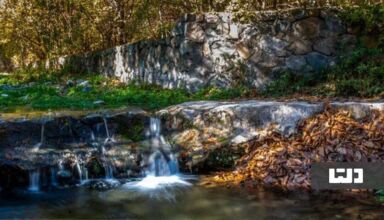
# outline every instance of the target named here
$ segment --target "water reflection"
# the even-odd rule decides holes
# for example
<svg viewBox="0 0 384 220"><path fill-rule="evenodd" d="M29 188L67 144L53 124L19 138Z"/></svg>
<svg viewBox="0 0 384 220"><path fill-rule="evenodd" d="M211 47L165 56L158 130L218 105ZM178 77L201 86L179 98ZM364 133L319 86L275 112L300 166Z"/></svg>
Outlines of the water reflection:
<svg viewBox="0 0 384 220"><path fill-rule="evenodd" d="M305 193L286 193L267 190L256 190L216 188L204 188L196 186L186 188L174 187L166 189L158 189L150 193L134 190L128 190L124 187L102 192L88 190L83 187L72 189L63 189L50 192L34 193L20 192L10 196L1 196L0 201L0 219L9 218L49 218L92 219L99 218L114 219L118 218L131 219L208 219L212 220L218 219L222 220L229 219L331 219L384 219L384 213L381 205L376 203L371 198L357 199L346 196L335 195L333 196L313 195Z"/></svg>

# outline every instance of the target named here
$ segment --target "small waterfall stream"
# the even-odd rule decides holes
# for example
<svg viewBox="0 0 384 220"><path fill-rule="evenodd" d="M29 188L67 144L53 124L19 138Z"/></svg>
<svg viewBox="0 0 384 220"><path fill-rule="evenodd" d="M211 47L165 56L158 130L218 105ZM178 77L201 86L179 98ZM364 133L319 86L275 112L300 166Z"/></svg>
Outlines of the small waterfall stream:
<svg viewBox="0 0 384 220"><path fill-rule="evenodd" d="M106 172L105 178L108 179L114 179L113 172L113 167L110 165L106 164L104 165L105 167L105 174Z"/></svg>
<svg viewBox="0 0 384 220"><path fill-rule="evenodd" d="M150 144L150 153L147 158L146 169L144 170L145 178L140 181L135 183L135 187L147 189L152 189L165 186L170 186L175 184L182 185L191 185L180 177L177 158L172 151L172 146L169 144L161 133L161 121L157 118L150 118L148 130L148 140ZM51 167L48 173L42 173L38 170L30 171L29 178L29 191L38 192L44 183L40 183L41 176L48 175L50 186L59 186L65 181L73 176L77 179L80 185L88 183L88 171L82 156L75 153L62 154L57 161L57 167ZM90 132L91 145L99 149L99 157L101 164L105 171L104 180L112 182L117 181L114 176L115 169L114 164L107 151L114 146L114 141L108 126L108 122L107 117L102 116L102 123L96 127L96 133ZM45 119L41 124L41 135L40 142L34 146L38 149L43 145L45 136ZM67 170L68 166L66 164L66 160L71 161L72 170ZM100 130L104 135L100 136L98 132ZM72 158L67 159L68 155ZM105 134L103 131L105 128Z"/></svg>
<svg viewBox="0 0 384 220"><path fill-rule="evenodd" d="M45 124L46 122L45 121L41 123L41 131L40 138L40 142L35 145L34 144L33 151L38 151L40 148L44 143L44 138L45 128Z"/></svg>
<svg viewBox="0 0 384 220"><path fill-rule="evenodd" d="M34 192L38 192L40 189L40 174L39 170L33 170L35 171L30 171L29 176L29 186L28 190Z"/></svg>
<svg viewBox="0 0 384 220"><path fill-rule="evenodd" d="M153 152L149 158L149 162L150 166L147 172L147 176L166 176L175 175L179 172L177 160L174 155L171 151L171 147L169 143L166 142L164 138L161 134L161 130L160 121L158 118L150 118L150 136L151 140L152 152Z"/></svg>
<svg viewBox="0 0 384 220"><path fill-rule="evenodd" d="M82 170L80 166L80 163L76 155L75 161L75 165L78 173L80 185L83 181L83 177Z"/></svg>
<svg viewBox="0 0 384 220"><path fill-rule="evenodd" d="M109 129L108 126L107 119L104 115L103 119L104 125L105 126L106 138L104 142L104 144L106 144L110 142L113 142L113 140L110 135Z"/></svg>
<svg viewBox="0 0 384 220"><path fill-rule="evenodd" d="M149 157L149 166L146 172L146 177L142 180L136 183L130 184L126 184L127 188L153 189L172 186L175 185L189 186L191 184L183 180L179 175L179 170L177 158L175 156L172 152L171 146L164 138L161 134L161 123L160 119L156 118L150 118L150 133L152 153Z"/></svg>
<svg viewBox="0 0 384 220"><path fill-rule="evenodd" d="M113 139L110 135L107 119L104 115L103 118L103 120L106 134L106 138L105 139L101 149L102 157L104 161L103 166L105 170L105 179L110 180L114 179L113 172L113 168L111 164L107 161L105 154L105 145L110 144L108 143L113 143L114 140Z"/></svg>
<svg viewBox="0 0 384 220"><path fill-rule="evenodd" d="M56 169L52 167L50 170L50 177L51 185L54 186L58 186L58 183L56 175L57 175L57 169Z"/></svg>

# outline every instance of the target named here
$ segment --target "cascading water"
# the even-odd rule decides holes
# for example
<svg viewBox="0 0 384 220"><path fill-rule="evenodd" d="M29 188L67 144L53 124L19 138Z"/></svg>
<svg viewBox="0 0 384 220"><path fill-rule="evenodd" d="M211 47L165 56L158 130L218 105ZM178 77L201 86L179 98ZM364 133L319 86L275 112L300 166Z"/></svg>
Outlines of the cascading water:
<svg viewBox="0 0 384 220"><path fill-rule="evenodd" d="M82 183L83 181L82 169L81 169L79 161L77 157L76 156L75 161L76 159L75 164L79 177L79 182Z"/></svg>
<svg viewBox="0 0 384 220"><path fill-rule="evenodd" d="M103 117L104 124L106 133L106 137L107 136L104 142L104 144L106 144L113 141L111 137L110 138L110 134L107 121L106 117Z"/></svg>
<svg viewBox="0 0 384 220"><path fill-rule="evenodd" d="M114 141L110 134L108 126L107 118L104 116L103 115L103 119L106 135L106 137L103 145L102 146L101 150L102 156L104 160L103 167L104 165L105 173L105 179L110 180L114 179L113 173L113 169L112 165L107 162L105 155L105 145L106 145L113 142Z"/></svg>
<svg viewBox="0 0 384 220"><path fill-rule="evenodd" d="M31 171L29 174L29 186L28 190L34 192L38 192L40 189L40 174L39 170L34 170L36 171Z"/></svg>
<svg viewBox="0 0 384 220"><path fill-rule="evenodd" d="M114 178L113 173L113 167L110 165L105 165L105 171L106 175L105 178L108 179L112 179Z"/></svg>
<svg viewBox="0 0 384 220"><path fill-rule="evenodd" d="M150 118L150 133L152 153L149 158L149 166L146 172L146 177L139 182L131 184L127 184L128 187L131 187L145 189L153 189L170 186L177 185L187 186L191 184L180 178L179 174L178 176L179 171L177 159L171 150L171 146L164 138L161 133L160 119L156 118Z"/></svg>
<svg viewBox="0 0 384 220"><path fill-rule="evenodd" d="M88 180L88 171L86 167L84 167L83 162L78 158L79 157L75 155L75 165L78 175L80 184L86 183Z"/></svg>
<svg viewBox="0 0 384 220"><path fill-rule="evenodd" d="M151 146L153 152L149 158L149 162L150 166L148 171L147 169L147 176L166 176L175 175L179 172L178 168L178 164L177 160L174 155L171 151L171 147L169 143L166 142L164 138L161 134L161 130L160 121L158 118L150 118L150 130Z"/></svg>
<svg viewBox="0 0 384 220"><path fill-rule="evenodd" d="M34 151L38 151L40 148L44 143L44 139L45 125L45 120L43 123L42 121L41 128L40 142L35 145L34 145L33 149Z"/></svg>
<svg viewBox="0 0 384 220"><path fill-rule="evenodd" d="M51 185L54 186L58 186L58 183L56 175L57 174L57 170L55 168L51 168L50 171L50 177Z"/></svg>

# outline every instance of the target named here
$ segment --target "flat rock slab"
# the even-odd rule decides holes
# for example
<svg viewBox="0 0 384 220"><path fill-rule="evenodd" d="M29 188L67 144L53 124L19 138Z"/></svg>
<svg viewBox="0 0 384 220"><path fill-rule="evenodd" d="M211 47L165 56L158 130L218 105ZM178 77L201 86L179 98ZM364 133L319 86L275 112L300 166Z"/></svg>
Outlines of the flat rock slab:
<svg viewBox="0 0 384 220"><path fill-rule="evenodd" d="M259 101L255 100L247 100L249 101L229 102L203 101L197 102L189 102L167 108L157 113L165 120L165 128L169 131L182 131L190 127L201 129L208 128L218 131L221 135L230 137L232 143L239 143L247 141L260 134L259 130L275 125L276 131L280 132L285 135L289 135L295 132L297 123L325 110L325 103L291 102ZM365 102L336 102L328 104L333 108L338 108L350 111L353 117L358 118L364 118L372 109L380 110L384 110L384 103L380 102L373 103Z"/></svg>

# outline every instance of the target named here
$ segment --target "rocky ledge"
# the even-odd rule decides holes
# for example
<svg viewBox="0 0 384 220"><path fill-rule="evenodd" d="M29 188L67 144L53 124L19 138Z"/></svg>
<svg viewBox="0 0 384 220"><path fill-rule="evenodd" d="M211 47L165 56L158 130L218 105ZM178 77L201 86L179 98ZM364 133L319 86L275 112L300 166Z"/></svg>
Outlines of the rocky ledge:
<svg viewBox="0 0 384 220"><path fill-rule="evenodd" d="M147 113L138 109L126 109L124 110L107 110L96 112L49 112L45 113L37 112L21 114L10 114L2 113L0 121L0 189L10 190L16 187L26 187L30 185L34 175L39 179L40 187L63 186L81 183L83 180L99 178L115 178L138 177L143 175L143 171L147 165L145 162L150 153L148 149L142 148L149 125L149 117Z"/></svg>
<svg viewBox="0 0 384 220"><path fill-rule="evenodd" d="M379 111L384 110L384 103L380 102L373 103L365 102L343 102L323 103L319 102L315 103L301 102L280 102L249 100L250 101L228 102L202 101L203 102L190 102L170 107L158 112L164 123L164 128L168 134L173 143L181 149L180 160L184 165L180 166L192 171L207 170L220 170L224 168L233 168L236 160L243 155L245 150L244 146L255 140L261 140L272 132L281 134L282 136L287 137L294 135L297 131L297 125L301 122L316 115L323 113L326 109L345 110L356 120L362 120L368 116L374 111Z"/></svg>
<svg viewBox="0 0 384 220"><path fill-rule="evenodd" d="M204 101L184 103L161 110L155 113L161 121L161 134L170 143L171 149L164 154L176 153L181 171L198 173L238 169L240 177L232 173L228 176L242 180L252 177L259 180L263 183L289 187L302 186L308 187L309 162L315 159L323 161L381 161L384 154L382 133L384 102L369 103L365 102L336 102L330 103L282 102L249 100L247 101L223 102ZM0 189L11 189L15 187L27 187L34 178L39 178L41 187L55 185L74 185L87 179L108 178L129 178L142 176L149 165L148 161L152 151L149 135L151 131L150 123L157 119L151 119L147 112L140 110L120 110L116 111L52 113L26 116L2 114L0 125ZM355 137L341 133L341 129L351 131ZM335 130L344 135L334 136L328 129ZM310 140L303 138L307 134L314 134ZM330 142L319 141L324 135ZM281 152L283 159L276 156L275 152ZM345 147L343 140L349 140ZM254 167L247 167L250 163Z"/></svg>

